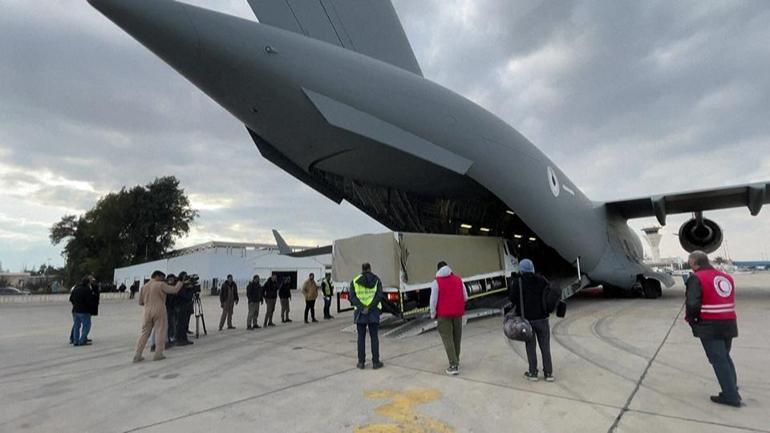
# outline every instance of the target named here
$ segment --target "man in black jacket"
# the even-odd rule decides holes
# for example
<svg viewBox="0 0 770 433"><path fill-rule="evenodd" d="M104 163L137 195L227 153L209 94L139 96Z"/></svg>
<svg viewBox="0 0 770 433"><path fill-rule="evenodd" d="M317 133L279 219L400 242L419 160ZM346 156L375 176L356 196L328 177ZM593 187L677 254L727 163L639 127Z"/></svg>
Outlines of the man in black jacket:
<svg viewBox="0 0 770 433"><path fill-rule="evenodd" d="M220 293L220 302L222 310L222 314L220 319L219 330L222 330L226 320L227 320L227 329L236 329L232 324L232 318L234 306L238 304L239 299L237 291L237 286L233 279L233 276L229 274L226 280L222 285Z"/></svg>
<svg viewBox="0 0 770 433"><path fill-rule="evenodd" d="M266 327L270 326L271 327L275 326L273 322L273 315L275 310L276 300L278 296L279 283L278 282L276 273L272 273L270 278L267 281L263 287L263 295L266 306L266 311L263 326Z"/></svg>
<svg viewBox="0 0 770 433"><path fill-rule="evenodd" d="M252 280L247 287L248 308L247 323L247 329L259 329L258 321L259 309L260 304L263 303L263 292L260 280L259 275L254 275Z"/></svg>
<svg viewBox="0 0 770 433"><path fill-rule="evenodd" d="M179 275L179 280L183 282L182 288L175 296L176 300L175 307L176 324L175 335L175 346L181 346L193 344L187 337L187 333L189 326L190 317L193 312L193 289L188 275L186 271L182 271Z"/></svg>
<svg viewBox="0 0 770 433"><path fill-rule="evenodd" d="M289 323L293 321L289 317L290 309L291 287L291 280L289 277L285 277L278 291L278 296L280 300L281 312L281 318L283 323Z"/></svg>
<svg viewBox="0 0 770 433"><path fill-rule="evenodd" d="M548 318L549 314L543 301L545 292L548 288L549 284L547 280L541 276L535 274L534 263L528 259L522 259L519 264L520 278L514 278L509 288L509 299L521 315L522 309L520 298L523 298L523 317L529 321L532 327L534 335L532 339L526 343L526 349L529 367L528 371L524 375L530 381L538 381L537 353L536 349L539 345L542 356L544 379L549 382L554 382L550 346L550 328ZM523 286L524 290L520 297L519 280Z"/></svg>
<svg viewBox="0 0 770 433"><path fill-rule="evenodd" d="M73 325L71 333L72 344L76 346L81 346L91 344L87 337L91 327L91 313L94 307L94 300L92 292L92 283L93 277L87 275L81 281L72 291L69 299L72 305Z"/></svg>

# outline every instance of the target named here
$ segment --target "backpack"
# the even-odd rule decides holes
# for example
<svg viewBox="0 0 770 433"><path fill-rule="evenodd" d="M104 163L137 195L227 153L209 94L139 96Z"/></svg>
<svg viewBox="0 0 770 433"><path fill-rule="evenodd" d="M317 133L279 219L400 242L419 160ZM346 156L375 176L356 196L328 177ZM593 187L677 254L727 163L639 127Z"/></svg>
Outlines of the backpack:
<svg viewBox="0 0 770 433"><path fill-rule="evenodd" d="M560 289L552 287L550 284L544 288L542 302L543 308L547 313L551 314L557 309L557 305L561 302L562 291Z"/></svg>

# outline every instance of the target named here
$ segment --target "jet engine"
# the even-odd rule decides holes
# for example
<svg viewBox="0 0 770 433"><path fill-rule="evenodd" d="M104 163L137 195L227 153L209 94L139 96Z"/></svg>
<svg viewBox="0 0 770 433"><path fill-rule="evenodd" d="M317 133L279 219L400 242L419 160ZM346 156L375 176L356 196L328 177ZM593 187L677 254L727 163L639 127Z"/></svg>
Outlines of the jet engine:
<svg viewBox="0 0 770 433"><path fill-rule="evenodd" d="M688 252L700 250L708 254L717 250L721 245L723 238L723 233L720 227L714 221L704 218L701 213L696 213L694 217L683 224L679 230L679 240L682 247Z"/></svg>

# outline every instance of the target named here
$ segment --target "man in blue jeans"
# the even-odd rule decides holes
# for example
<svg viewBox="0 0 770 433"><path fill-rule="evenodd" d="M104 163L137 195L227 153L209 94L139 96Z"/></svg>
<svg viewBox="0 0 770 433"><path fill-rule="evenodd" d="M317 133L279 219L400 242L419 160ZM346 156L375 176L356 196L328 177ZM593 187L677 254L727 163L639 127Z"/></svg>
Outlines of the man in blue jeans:
<svg viewBox="0 0 770 433"><path fill-rule="evenodd" d="M87 337L91 327L91 313L94 303L91 287L93 277L87 276L82 279L80 284L73 289L69 299L72 305L73 325L71 335L72 341L75 346L81 346L90 344Z"/></svg>

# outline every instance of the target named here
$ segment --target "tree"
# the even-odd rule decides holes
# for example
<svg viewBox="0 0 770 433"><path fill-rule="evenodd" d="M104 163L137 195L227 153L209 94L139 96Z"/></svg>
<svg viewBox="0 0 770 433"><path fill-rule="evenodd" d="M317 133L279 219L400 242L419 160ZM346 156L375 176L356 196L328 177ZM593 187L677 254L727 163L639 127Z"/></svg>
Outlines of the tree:
<svg viewBox="0 0 770 433"><path fill-rule="evenodd" d="M189 232L191 224L199 213L190 207L189 201L175 176L157 178L147 186L136 186L128 190L124 187L118 192L108 194L101 198L94 207L81 216L66 215L51 227L50 239L54 246L66 240L63 255L66 261L63 273L66 285L72 284L88 273L93 274L99 281L112 281L113 269L141 262L159 259L174 246L175 240Z"/></svg>

